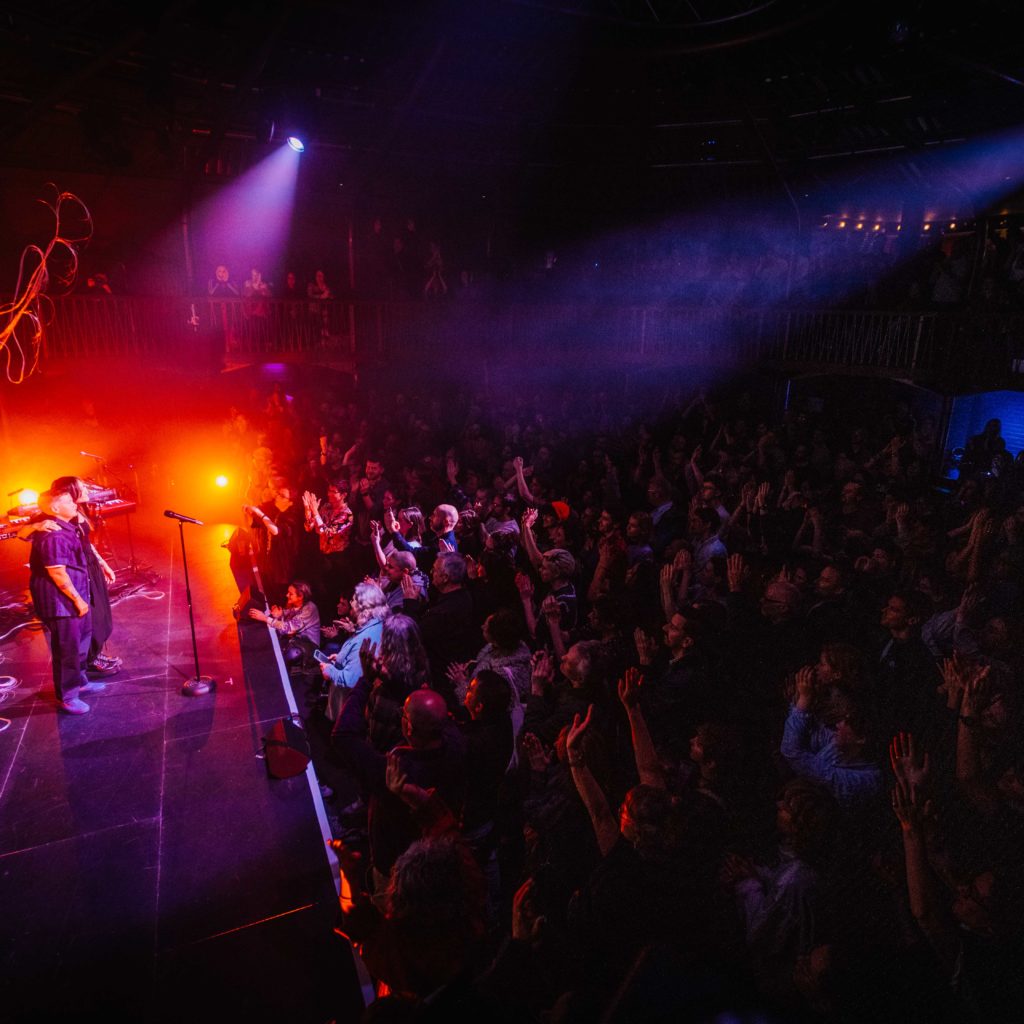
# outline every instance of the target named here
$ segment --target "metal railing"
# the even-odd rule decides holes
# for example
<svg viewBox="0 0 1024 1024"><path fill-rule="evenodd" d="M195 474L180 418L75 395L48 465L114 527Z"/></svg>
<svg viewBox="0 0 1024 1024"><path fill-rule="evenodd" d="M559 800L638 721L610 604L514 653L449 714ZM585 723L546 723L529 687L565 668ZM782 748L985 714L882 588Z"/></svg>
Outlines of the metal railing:
<svg viewBox="0 0 1024 1024"><path fill-rule="evenodd" d="M107 355L166 355L172 357L211 351L239 357L294 353L354 355L355 309L351 302L306 300L302 301L103 296L68 296L54 300L53 317L45 332L44 356L48 358L84 358Z"/></svg>
<svg viewBox="0 0 1024 1024"><path fill-rule="evenodd" d="M274 356L367 363L439 350L461 358L499 359L508 354L546 360L644 364L700 362L741 363L768 361L787 366L862 370L897 376L979 380L1012 380L1020 373L1024 352L1024 313L886 312L792 309L735 309L578 304L401 303L397 302L70 296L54 300L53 317L45 333L44 358L56 359L138 354L175 361L191 358L267 359Z"/></svg>

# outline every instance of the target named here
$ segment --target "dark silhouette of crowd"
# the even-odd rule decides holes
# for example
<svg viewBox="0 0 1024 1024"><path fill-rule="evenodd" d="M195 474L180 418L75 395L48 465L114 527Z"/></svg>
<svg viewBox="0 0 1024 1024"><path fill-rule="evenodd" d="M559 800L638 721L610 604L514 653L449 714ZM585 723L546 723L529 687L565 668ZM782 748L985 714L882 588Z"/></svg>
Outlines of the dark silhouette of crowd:
<svg viewBox="0 0 1024 1024"><path fill-rule="evenodd" d="M992 472L999 422L974 439L959 482L938 485L935 425L898 400L853 422L795 406L780 413L748 391L665 391L644 400L608 391L364 387L350 403L278 390L233 431L253 448L247 524L270 539L266 576L278 630L301 620L309 643L292 660L311 691L310 730L330 728L330 753L318 766L339 822L339 859L353 894L339 923L388 995L367 1008L367 1020L708 1020L759 1012L759 1019L832 1021L1013 1021L1024 1007L1024 744L1021 737L1024 483L1020 459ZM322 648L336 653L322 672L310 660L309 601L320 610Z"/></svg>

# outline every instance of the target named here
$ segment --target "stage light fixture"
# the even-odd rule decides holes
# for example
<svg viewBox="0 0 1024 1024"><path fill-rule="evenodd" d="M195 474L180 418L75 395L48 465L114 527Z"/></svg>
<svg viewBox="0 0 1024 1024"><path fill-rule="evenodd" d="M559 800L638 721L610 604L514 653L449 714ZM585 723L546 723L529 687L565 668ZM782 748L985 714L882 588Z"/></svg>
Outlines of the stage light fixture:
<svg viewBox="0 0 1024 1024"><path fill-rule="evenodd" d="M215 483L217 487L223 488L227 486L229 481L227 476L223 475L218 475L215 479Z"/></svg>
<svg viewBox="0 0 1024 1024"><path fill-rule="evenodd" d="M839 229L843 229L845 228L847 224L846 220L840 220L838 224Z"/></svg>
<svg viewBox="0 0 1024 1024"><path fill-rule="evenodd" d="M37 503L38 499L38 492L30 489L24 489L18 493L18 505L33 505Z"/></svg>
<svg viewBox="0 0 1024 1024"><path fill-rule="evenodd" d="M294 151L298 153L302 153L305 147L302 141L297 136L289 136L287 141L288 146Z"/></svg>

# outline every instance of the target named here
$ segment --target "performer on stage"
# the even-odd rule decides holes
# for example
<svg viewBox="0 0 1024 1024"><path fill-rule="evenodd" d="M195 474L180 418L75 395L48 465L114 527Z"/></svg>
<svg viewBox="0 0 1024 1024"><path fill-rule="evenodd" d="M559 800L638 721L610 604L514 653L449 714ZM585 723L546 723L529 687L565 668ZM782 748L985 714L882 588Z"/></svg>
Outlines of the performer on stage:
<svg viewBox="0 0 1024 1024"><path fill-rule="evenodd" d="M116 579L114 571L100 554L91 539L91 524L85 512L88 495L86 484L81 478L66 476L55 480L51 486L51 492L67 488L74 497L78 511L77 521L83 532L92 598L92 621L93 637L89 652L88 669L94 675L114 675L121 667L123 659L105 654L103 649L113 630L112 615L108 587Z"/></svg>
<svg viewBox="0 0 1024 1024"><path fill-rule="evenodd" d="M112 615L108 587L115 579L114 571L102 557L91 540L91 525L83 510L88 493L85 483L80 478L67 476L56 479L50 489L38 497L39 515L19 530L17 537L29 543L36 532L57 532L60 528L50 513L49 496L55 490L68 490L75 499L77 510L76 522L82 530L88 568L92 606L92 639L89 652L87 670L94 675L113 675L121 668L122 659L103 654L103 646L112 632Z"/></svg>
<svg viewBox="0 0 1024 1024"><path fill-rule="evenodd" d="M30 589L36 614L42 621L50 636L54 687L59 709L69 714L78 715L89 713L90 707L80 696L103 691L105 684L87 680L86 667L92 632L89 577L84 536L78 521L78 509L72 489L52 487L48 498L52 527L37 529L32 536Z"/></svg>

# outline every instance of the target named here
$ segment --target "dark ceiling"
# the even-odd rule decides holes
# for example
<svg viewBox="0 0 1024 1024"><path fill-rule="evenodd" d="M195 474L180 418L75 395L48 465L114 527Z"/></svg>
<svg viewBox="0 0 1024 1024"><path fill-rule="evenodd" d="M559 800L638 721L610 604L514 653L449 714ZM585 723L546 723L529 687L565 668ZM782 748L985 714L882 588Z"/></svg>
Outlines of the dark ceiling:
<svg viewBox="0 0 1024 1024"><path fill-rule="evenodd" d="M236 175L292 131L303 134L323 188L345 187L353 198L399 188L530 197L584 209L670 204L747 189L813 184L867 160L908 160L1019 124L1024 117L1024 60L1018 40L1019 3L858 3L803 0L550 0L452 0L448 2L182 2L135 6L101 1L5 4L0 33L1 166L165 177Z"/></svg>

